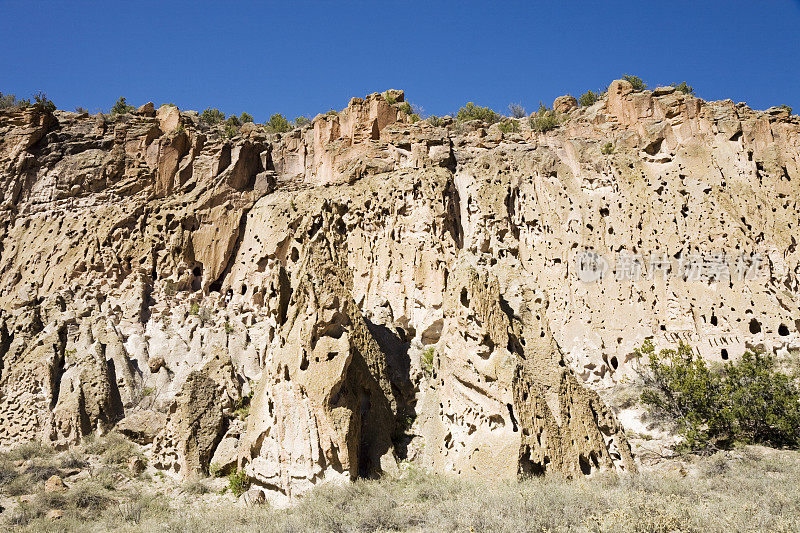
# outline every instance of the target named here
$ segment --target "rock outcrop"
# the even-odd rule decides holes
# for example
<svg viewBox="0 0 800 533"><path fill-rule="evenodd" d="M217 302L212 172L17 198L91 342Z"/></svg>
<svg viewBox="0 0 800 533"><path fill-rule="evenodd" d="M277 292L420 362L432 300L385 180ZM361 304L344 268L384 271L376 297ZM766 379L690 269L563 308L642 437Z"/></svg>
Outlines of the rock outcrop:
<svg viewBox="0 0 800 533"><path fill-rule="evenodd" d="M636 370L635 348L649 338L659 347L687 341L709 360L737 359L749 346L786 354L800 343L798 226L800 222L800 119L777 107L761 113L730 101L706 102L668 87L636 92L626 81L614 81L598 103L582 109L571 96L556 99L557 130L533 132L525 119L509 131L479 122L413 121L401 91L371 94L289 133L271 134L249 122L233 137L172 106L144 105L134 113L112 117L38 110L0 111L0 446L37 439L62 448L96 432L119 431L146 445L155 465L178 477L241 467L254 483L251 498L288 501L316 484L394 472L398 461L413 461L433 470L494 479L559 472L569 476L636 469L623 429L601 395ZM744 262L749 277L714 268L713 258ZM685 268L689 258L701 258L705 275L695 276ZM584 271L586 252L609 268Z"/></svg>

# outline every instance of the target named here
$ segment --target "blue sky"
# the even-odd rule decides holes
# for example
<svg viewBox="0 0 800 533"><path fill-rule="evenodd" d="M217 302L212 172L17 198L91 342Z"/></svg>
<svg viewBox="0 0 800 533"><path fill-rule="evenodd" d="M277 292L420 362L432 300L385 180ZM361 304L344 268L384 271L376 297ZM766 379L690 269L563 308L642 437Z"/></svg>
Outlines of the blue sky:
<svg viewBox="0 0 800 533"><path fill-rule="evenodd" d="M345 107L350 97L393 88L404 88L407 100L423 107L427 114L445 115L469 100L505 113L509 102L522 102L530 111L560 95L599 88L626 73L637 74L652 86L686 80L703 99L734 99L760 109L785 103L800 111L800 2L785 0L601 1L490 2L456 1L392 2L328 1L240 2L229 0L182 2L154 2L0 1L0 92L26 97L41 89L62 109L108 109L120 95L133 104L171 102L186 110L214 106L229 114L247 111L259 121L278 111L292 118Z"/></svg>

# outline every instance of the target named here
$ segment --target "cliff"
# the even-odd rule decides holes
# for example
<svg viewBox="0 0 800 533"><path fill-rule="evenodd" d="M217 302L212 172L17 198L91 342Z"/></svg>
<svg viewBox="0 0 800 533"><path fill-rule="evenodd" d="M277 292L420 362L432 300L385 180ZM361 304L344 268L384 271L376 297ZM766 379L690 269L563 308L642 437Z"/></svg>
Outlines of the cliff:
<svg viewBox="0 0 800 533"><path fill-rule="evenodd" d="M0 446L36 439L61 448L114 427L145 445L156 466L181 477L213 469L242 468L275 502L294 497L318 482L392 473L400 460L459 475L504 478L557 471L572 476L637 468L621 425L599 394L636 372L634 349L649 337L659 347L687 341L708 360L736 359L750 346L782 353L800 344L798 295L800 214L800 119L780 107L761 112L730 101L706 102L668 88L636 92L626 81L614 81L603 98L587 108L566 97L555 101L561 124L553 131L534 132L526 120L490 125L477 121L415 121L403 110L401 90L355 98L338 114L319 115L307 126L276 135L248 122L233 137L170 105L109 117L37 109L0 112ZM586 269L587 252L600 262Z"/></svg>

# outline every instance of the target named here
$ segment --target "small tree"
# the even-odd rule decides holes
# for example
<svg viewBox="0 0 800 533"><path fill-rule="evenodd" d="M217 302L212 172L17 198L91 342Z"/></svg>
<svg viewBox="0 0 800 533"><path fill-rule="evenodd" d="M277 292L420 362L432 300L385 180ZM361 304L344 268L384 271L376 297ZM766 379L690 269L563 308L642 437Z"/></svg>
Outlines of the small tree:
<svg viewBox="0 0 800 533"><path fill-rule="evenodd" d="M635 91L642 91L647 89L647 85L642 79L637 76L631 75L626 75L622 78L629 82L632 86Z"/></svg>
<svg viewBox="0 0 800 533"><path fill-rule="evenodd" d="M302 127L307 125L311 123L311 119L305 116L299 116L295 118L294 122L294 126L297 127Z"/></svg>
<svg viewBox="0 0 800 533"><path fill-rule="evenodd" d="M681 343L677 350L666 349L657 354L651 342L647 341L636 353L649 359L649 374L644 379L648 387L642 394L641 400L652 408L675 418L679 423L684 440L679 449L686 451L698 451L728 447L737 442L796 447L800 446L800 389L792 378L778 370L775 359L771 355L746 352L739 361L726 363L720 371L712 371L700 356L695 356L688 345Z"/></svg>
<svg viewBox="0 0 800 533"><path fill-rule="evenodd" d="M128 105L125 97L120 97L115 104L111 109L111 114L113 115L131 113L136 110L132 105Z"/></svg>
<svg viewBox="0 0 800 533"><path fill-rule="evenodd" d="M676 91L686 94L693 95L695 90L684 81L682 82L674 85Z"/></svg>
<svg viewBox="0 0 800 533"><path fill-rule="evenodd" d="M218 110L219 109L208 107L201 113L200 118L201 121L208 125L215 125L220 123L225 120L225 114Z"/></svg>
<svg viewBox="0 0 800 533"><path fill-rule="evenodd" d="M589 107L598 101L600 97L600 94L595 92L591 90L587 90L584 94L580 96L578 100L579 104L583 107Z"/></svg>
<svg viewBox="0 0 800 533"><path fill-rule="evenodd" d="M240 123L243 124L254 122L253 116L248 113L244 112L242 112L239 118Z"/></svg>
<svg viewBox="0 0 800 533"><path fill-rule="evenodd" d="M281 113L277 113L272 115L266 124L266 127L269 132L276 133L281 133L290 131L293 129L291 124Z"/></svg>

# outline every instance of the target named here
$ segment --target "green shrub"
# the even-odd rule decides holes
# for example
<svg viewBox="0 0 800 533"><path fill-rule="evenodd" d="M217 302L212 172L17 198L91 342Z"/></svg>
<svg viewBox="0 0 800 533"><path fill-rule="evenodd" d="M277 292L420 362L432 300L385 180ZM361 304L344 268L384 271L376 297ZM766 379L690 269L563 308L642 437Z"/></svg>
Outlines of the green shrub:
<svg viewBox="0 0 800 533"><path fill-rule="evenodd" d="M391 94L387 92L383 95L385 100L388 104L393 105L397 102L396 98Z"/></svg>
<svg viewBox="0 0 800 533"><path fill-rule="evenodd" d="M504 133L512 133L510 132L518 133L520 130L518 121L510 119L506 119L498 124L499 129Z"/></svg>
<svg viewBox="0 0 800 533"><path fill-rule="evenodd" d="M239 118L240 123L243 124L249 123L254 121L254 120L253 116L248 113L244 112L242 112Z"/></svg>
<svg viewBox="0 0 800 533"><path fill-rule="evenodd" d="M445 122L443 118L433 115L432 115L427 118L427 120L432 126L437 127L443 127Z"/></svg>
<svg viewBox="0 0 800 533"><path fill-rule="evenodd" d="M200 120L208 125L215 125L220 123L225 120L225 114L218 109L209 107L204 110L200 115Z"/></svg>
<svg viewBox="0 0 800 533"><path fill-rule="evenodd" d="M26 99L17 99L15 95L3 95L0 91L0 109L10 109L26 107L30 105L30 101Z"/></svg>
<svg viewBox="0 0 800 533"><path fill-rule="evenodd" d="M223 134L226 139L230 139L236 136L239 132L239 127L232 124L226 124L224 128Z"/></svg>
<svg viewBox="0 0 800 533"><path fill-rule="evenodd" d="M623 75L623 79L629 82L633 87L634 91L642 91L647 89L647 85L642 79L637 76L631 75Z"/></svg>
<svg viewBox="0 0 800 533"><path fill-rule="evenodd" d="M578 100L579 104L583 107L589 107L595 103L599 100L601 95L591 90L587 90L585 93L580 96Z"/></svg>
<svg viewBox="0 0 800 533"><path fill-rule="evenodd" d="M88 114L89 112L87 109L80 106L79 106L75 108L74 112L82 114Z"/></svg>
<svg viewBox="0 0 800 533"><path fill-rule="evenodd" d="M545 132L550 131L558 127L559 121L555 111L552 110L540 103L540 107L536 114L530 118L530 126L533 131L540 132Z"/></svg>
<svg viewBox="0 0 800 533"><path fill-rule="evenodd" d="M237 128L242 125L238 117L234 115L232 115L227 118L225 122L226 126L235 127Z"/></svg>
<svg viewBox="0 0 800 533"><path fill-rule="evenodd" d="M284 133L292 130L293 128L290 122L280 113L277 113L272 115L266 124L267 131L274 133Z"/></svg>
<svg viewBox="0 0 800 533"><path fill-rule="evenodd" d="M795 448L800 446L800 389L794 380L779 370L773 357L767 354L747 352L736 362L728 362L718 371L711 371L702 358L694 355L690 347L681 343L677 350L666 349L657 354L652 344L648 340L636 354L648 356L650 374L647 378L648 388L642 393L642 401L655 410L675 418L680 425L684 441L679 448L683 451L701 451L729 447L738 442Z"/></svg>
<svg viewBox="0 0 800 533"><path fill-rule="evenodd" d="M511 117L516 118L523 118L527 115L525 107L520 103L509 103L508 107Z"/></svg>
<svg viewBox="0 0 800 533"><path fill-rule="evenodd" d="M398 109L404 112L409 115L413 114L413 110L411 104L408 102L401 102L403 103L399 104Z"/></svg>
<svg viewBox="0 0 800 533"><path fill-rule="evenodd" d="M608 142L603 145L601 149L601 153L604 155L609 155L613 153L614 152L614 148L612 142Z"/></svg>
<svg viewBox="0 0 800 533"><path fill-rule="evenodd" d="M474 120L480 120L489 124L493 124L499 121L503 117L488 107L481 107L476 105L472 102L468 102L465 106L459 109L456 116L457 120L463 122Z"/></svg>
<svg viewBox="0 0 800 533"><path fill-rule="evenodd" d="M200 307L198 303L193 303L190 308L189 314L194 315L196 315L195 316L199 314Z"/></svg>
<svg viewBox="0 0 800 533"><path fill-rule="evenodd" d="M134 106L128 105L125 97L120 97L115 104L111 109L111 114L114 115L120 114L131 113L135 110Z"/></svg>
<svg viewBox="0 0 800 533"><path fill-rule="evenodd" d="M684 81L678 84L674 84L675 90L682 93L691 95L694 94L694 89L690 86Z"/></svg>
<svg viewBox="0 0 800 533"><path fill-rule="evenodd" d="M789 114L791 115L793 112L793 108L789 106L784 104L785 105L781 105L780 108L788 110Z"/></svg>
<svg viewBox="0 0 800 533"><path fill-rule="evenodd" d="M312 121L311 119L305 116L299 116L295 118L294 122L294 126L297 127L302 127L307 125L311 123Z"/></svg>
<svg viewBox="0 0 800 533"><path fill-rule="evenodd" d="M251 483L250 479L244 471L244 470L239 469L228 475L228 488L237 498L249 489Z"/></svg>
<svg viewBox="0 0 800 533"><path fill-rule="evenodd" d="M56 106L52 101L48 99L45 93L40 91L34 95L34 106L41 110L53 113L57 109Z"/></svg>
<svg viewBox="0 0 800 533"><path fill-rule="evenodd" d="M433 375L434 368L434 364L436 353L435 348L431 346L426 349L422 354L420 359L420 363L423 371L425 375L429 376Z"/></svg>

